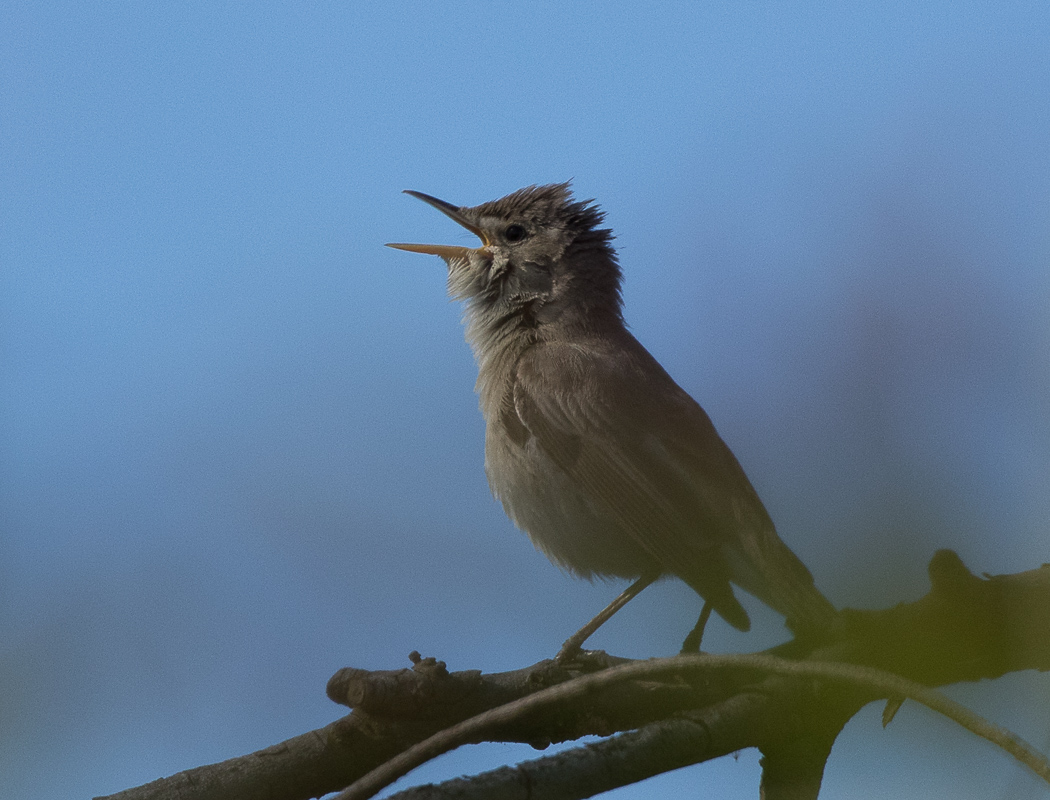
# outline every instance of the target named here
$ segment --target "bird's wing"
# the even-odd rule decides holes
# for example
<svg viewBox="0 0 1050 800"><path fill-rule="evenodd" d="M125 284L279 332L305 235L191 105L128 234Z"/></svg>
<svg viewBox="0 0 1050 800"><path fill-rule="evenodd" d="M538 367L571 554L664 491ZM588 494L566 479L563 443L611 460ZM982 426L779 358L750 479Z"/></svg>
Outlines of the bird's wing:
<svg viewBox="0 0 1050 800"><path fill-rule="evenodd" d="M728 573L720 547L743 525L755 524L749 516L767 517L738 463L716 432L707 415L631 337L629 347L605 348L574 345L540 345L527 352L518 363L513 404L520 420L548 456L609 521L627 532L671 573L677 574L708 598L728 592Z"/></svg>

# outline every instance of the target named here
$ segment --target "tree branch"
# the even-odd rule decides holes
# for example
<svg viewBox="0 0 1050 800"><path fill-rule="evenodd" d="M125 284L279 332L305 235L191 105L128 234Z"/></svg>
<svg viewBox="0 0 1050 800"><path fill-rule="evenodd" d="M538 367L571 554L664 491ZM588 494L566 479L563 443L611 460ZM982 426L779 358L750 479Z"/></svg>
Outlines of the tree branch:
<svg viewBox="0 0 1050 800"><path fill-rule="evenodd" d="M815 678L845 683L879 697L906 697L942 714L973 733L997 744L1050 783L1050 762L1020 738L1001 729L944 695L893 674L860 665L786 660L767 655L704 655L687 655L623 664L546 689L489 710L443 730L394 757L356 782L334 800L366 800L411 770L440 755L464 744L488 739L541 711L592 695L615 684L653 679L699 681L710 671L762 672L792 678ZM777 695L783 690L777 685L763 682L757 687L760 692ZM831 750L832 737L824 751L825 756ZM778 749L777 756L783 761L782 752Z"/></svg>
<svg viewBox="0 0 1050 800"><path fill-rule="evenodd" d="M703 711L688 713L574 749L469 777L450 780L440 784L414 787L390 796L388 800L473 800L526 796L541 797L545 800L575 800L637 782L665 772L730 754L747 746L748 733L746 721L765 712L767 698L757 694L742 694Z"/></svg>
<svg viewBox="0 0 1050 800"><path fill-rule="evenodd" d="M473 672L448 673L441 662L416 656L413 669L388 672L341 670L329 683L329 696L354 707L353 714L326 727L249 756L194 770L111 796L110 800L148 800L178 796L185 800L260 797L260 786L270 798L307 798L342 788L417 743L472 716L571 679L627 662L593 652L566 669L545 661L527 669L492 676ZM890 671L927 686L996 677L1015 670L1050 668L1050 568L984 579L971 575L952 552L942 551L930 562L931 592L921 600L882 611L845 611L845 625L834 641L816 644L796 640L769 651L767 655L860 665ZM874 695L868 690L839 693L836 719L816 720L774 709L769 703L788 703L811 679L777 678L787 688L775 690L750 669L717 672L695 683L658 684L646 677L559 703L555 712L503 720L495 736L501 741L523 741L539 746L588 734L608 735L620 730L643 729L599 745L641 747L645 731L663 734L691 723L704 725L704 734L728 745L734 720L750 735L727 751L758 745L765 755L763 789L767 797L814 797L826 751L821 736L833 740L844 721ZM627 769L616 786L646 777L645 767ZM806 728L808 754L790 751L791 742L801 742L799 724ZM708 727L714 713L722 712L726 729ZM795 728L789 733L775 731L789 720ZM827 708L829 704L810 702L809 708ZM908 693L885 691L883 697Z"/></svg>

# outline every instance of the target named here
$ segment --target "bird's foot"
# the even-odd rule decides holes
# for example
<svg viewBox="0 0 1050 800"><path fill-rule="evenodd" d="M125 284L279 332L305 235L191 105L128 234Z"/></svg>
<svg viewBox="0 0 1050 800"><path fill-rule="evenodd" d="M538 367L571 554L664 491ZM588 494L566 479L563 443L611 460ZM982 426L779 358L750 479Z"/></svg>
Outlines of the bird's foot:
<svg viewBox="0 0 1050 800"><path fill-rule="evenodd" d="M706 626L712 612L711 603L705 602L697 622L684 641L679 654L698 654L700 651L700 646Z"/></svg>

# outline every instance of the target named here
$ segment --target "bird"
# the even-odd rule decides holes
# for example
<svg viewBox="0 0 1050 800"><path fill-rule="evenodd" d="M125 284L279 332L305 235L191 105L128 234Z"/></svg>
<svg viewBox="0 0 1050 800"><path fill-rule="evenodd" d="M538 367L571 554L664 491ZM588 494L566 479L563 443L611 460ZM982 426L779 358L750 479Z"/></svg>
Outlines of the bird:
<svg viewBox="0 0 1050 800"><path fill-rule="evenodd" d="M479 246L390 243L388 247L441 257L446 263L448 294L464 303L465 334L479 367L476 388L485 425L485 470L490 487L509 517L552 562L578 578L628 578L635 582L563 646L558 659L576 654L586 637L632 597L658 578L677 577L705 601L700 618L682 646L683 652L696 652L711 610L736 629L748 631L751 620L732 589L738 586L784 616L795 636L829 629L838 612L816 587L810 571L783 541L742 467L702 409L628 330L623 313L622 273L605 215L594 200L576 200L569 182L529 186L492 202L460 207L418 191L405 192L437 209L481 239Z"/></svg>

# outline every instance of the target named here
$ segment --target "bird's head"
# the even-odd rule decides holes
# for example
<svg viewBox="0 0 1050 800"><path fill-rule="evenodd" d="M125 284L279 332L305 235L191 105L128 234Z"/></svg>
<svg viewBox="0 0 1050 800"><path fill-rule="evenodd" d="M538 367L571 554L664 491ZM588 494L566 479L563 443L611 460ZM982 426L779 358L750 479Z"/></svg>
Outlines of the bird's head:
<svg viewBox="0 0 1050 800"><path fill-rule="evenodd" d="M482 245L472 248L463 246L395 243L387 246L442 257L448 265L448 283L451 296L467 301L472 321L481 323L483 318L496 322L536 326L559 321L566 322L597 321L609 314L620 321L620 289L621 274L611 242L611 230L598 227L605 216L592 201L575 201L567 183L527 187L500 199L471 207L459 207L420 192L406 192L438 209L480 238Z"/></svg>

